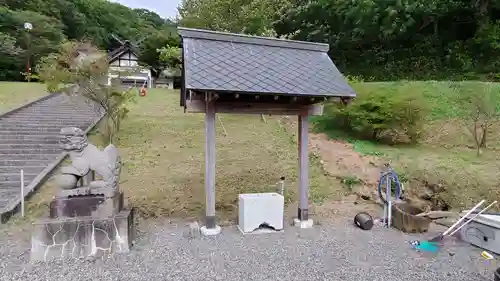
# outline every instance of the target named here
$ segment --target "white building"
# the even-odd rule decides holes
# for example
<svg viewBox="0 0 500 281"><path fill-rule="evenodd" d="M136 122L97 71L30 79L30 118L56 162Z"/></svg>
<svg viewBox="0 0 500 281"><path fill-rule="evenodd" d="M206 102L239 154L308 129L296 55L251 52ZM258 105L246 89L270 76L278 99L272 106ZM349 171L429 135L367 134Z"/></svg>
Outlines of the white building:
<svg viewBox="0 0 500 281"><path fill-rule="evenodd" d="M125 41L121 46L108 54L110 66L110 71L108 75L108 84L111 84L112 79L119 79L120 83L124 85L132 85L138 87L143 87L152 88L152 77L151 70L147 68L141 67L138 63L137 55L134 51L129 41Z"/></svg>

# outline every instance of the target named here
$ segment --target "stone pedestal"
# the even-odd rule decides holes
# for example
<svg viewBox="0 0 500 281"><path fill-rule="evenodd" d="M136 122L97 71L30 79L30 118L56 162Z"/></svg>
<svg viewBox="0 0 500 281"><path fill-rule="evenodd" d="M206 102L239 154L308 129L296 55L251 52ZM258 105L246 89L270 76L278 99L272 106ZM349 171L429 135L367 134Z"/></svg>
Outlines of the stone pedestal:
<svg viewBox="0 0 500 281"><path fill-rule="evenodd" d="M129 252L133 242L135 233L135 229L133 219L133 210L125 210L110 218L83 217L48 219L42 220L34 224L34 231L32 237L31 256L31 260L38 261L48 261L56 259L101 257L115 253L122 253Z"/></svg>
<svg viewBox="0 0 500 281"><path fill-rule="evenodd" d="M133 209L128 210L124 208L123 193L116 189L93 189L86 187L69 190L63 190L56 196L50 206L50 217L34 223L34 230L32 236L31 259L35 261L49 261L54 259L77 258L93 258L111 254L129 252L135 237L135 231Z"/></svg>
<svg viewBox="0 0 500 281"><path fill-rule="evenodd" d="M63 190L58 193L50 205L50 218L65 217L91 216L96 217L109 217L121 211L124 206L124 201L123 192L120 192L118 189L82 187L70 190Z"/></svg>

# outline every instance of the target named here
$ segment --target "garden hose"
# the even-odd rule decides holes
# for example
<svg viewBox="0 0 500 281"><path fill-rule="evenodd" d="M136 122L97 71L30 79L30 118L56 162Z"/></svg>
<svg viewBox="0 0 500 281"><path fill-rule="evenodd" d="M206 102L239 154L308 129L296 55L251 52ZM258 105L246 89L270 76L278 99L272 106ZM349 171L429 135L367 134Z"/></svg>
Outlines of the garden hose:
<svg viewBox="0 0 500 281"><path fill-rule="evenodd" d="M383 183L387 183L387 179L386 179L389 175L391 181L394 183L395 193L395 198L398 199L401 197L402 193L402 188L398 176L393 170L389 170L381 175L379 182L378 189L378 193L379 197L386 206L388 202L386 201L387 195L387 189L386 192L386 196L385 198L382 190L383 188ZM391 182L391 186L392 188L392 184ZM391 188L392 189L388 191L390 191L393 189Z"/></svg>
<svg viewBox="0 0 500 281"><path fill-rule="evenodd" d="M399 179L397 175L393 170L389 168L386 172L382 173L379 181L378 190L378 194L384 205L384 218L383 220L386 224L389 229L391 225L392 215L392 195L393 183L394 185L394 196L397 200L401 197L402 193L402 188ZM385 198L382 190L385 183Z"/></svg>

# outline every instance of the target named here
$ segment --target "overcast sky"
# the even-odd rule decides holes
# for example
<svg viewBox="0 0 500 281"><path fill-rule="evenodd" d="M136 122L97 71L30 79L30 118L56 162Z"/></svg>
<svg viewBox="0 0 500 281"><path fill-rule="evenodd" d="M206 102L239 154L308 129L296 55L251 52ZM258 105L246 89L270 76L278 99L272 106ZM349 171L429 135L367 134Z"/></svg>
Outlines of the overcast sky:
<svg viewBox="0 0 500 281"><path fill-rule="evenodd" d="M181 0L111 0L111 1L120 3L126 6L133 8L142 8L150 10L155 12L164 18L174 18L177 14L177 6L180 4Z"/></svg>

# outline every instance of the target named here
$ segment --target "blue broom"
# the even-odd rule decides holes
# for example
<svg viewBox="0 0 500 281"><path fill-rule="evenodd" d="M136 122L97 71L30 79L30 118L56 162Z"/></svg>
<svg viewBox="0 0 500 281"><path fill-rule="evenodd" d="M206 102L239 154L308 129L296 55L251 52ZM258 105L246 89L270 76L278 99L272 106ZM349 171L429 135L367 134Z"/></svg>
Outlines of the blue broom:
<svg viewBox="0 0 500 281"><path fill-rule="evenodd" d="M434 253L437 253L439 249L438 243L437 242L423 241L412 241L411 244L416 250Z"/></svg>
<svg viewBox="0 0 500 281"><path fill-rule="evenodd" d="M473 218L468 221L457 228L456 227L463 221L473 212L486 201L483 200L479 203L464 216L455 223L445 231L437 236L427 241L412 241L411 244L415 249L427 252L436 253L438 252L439 248L438 242L442 240L447 234L453 235L461 228L466 224L470 222ZM491 204L478 213L474 218L486 210L493 205L497 203L497 200Z"/></svg>

